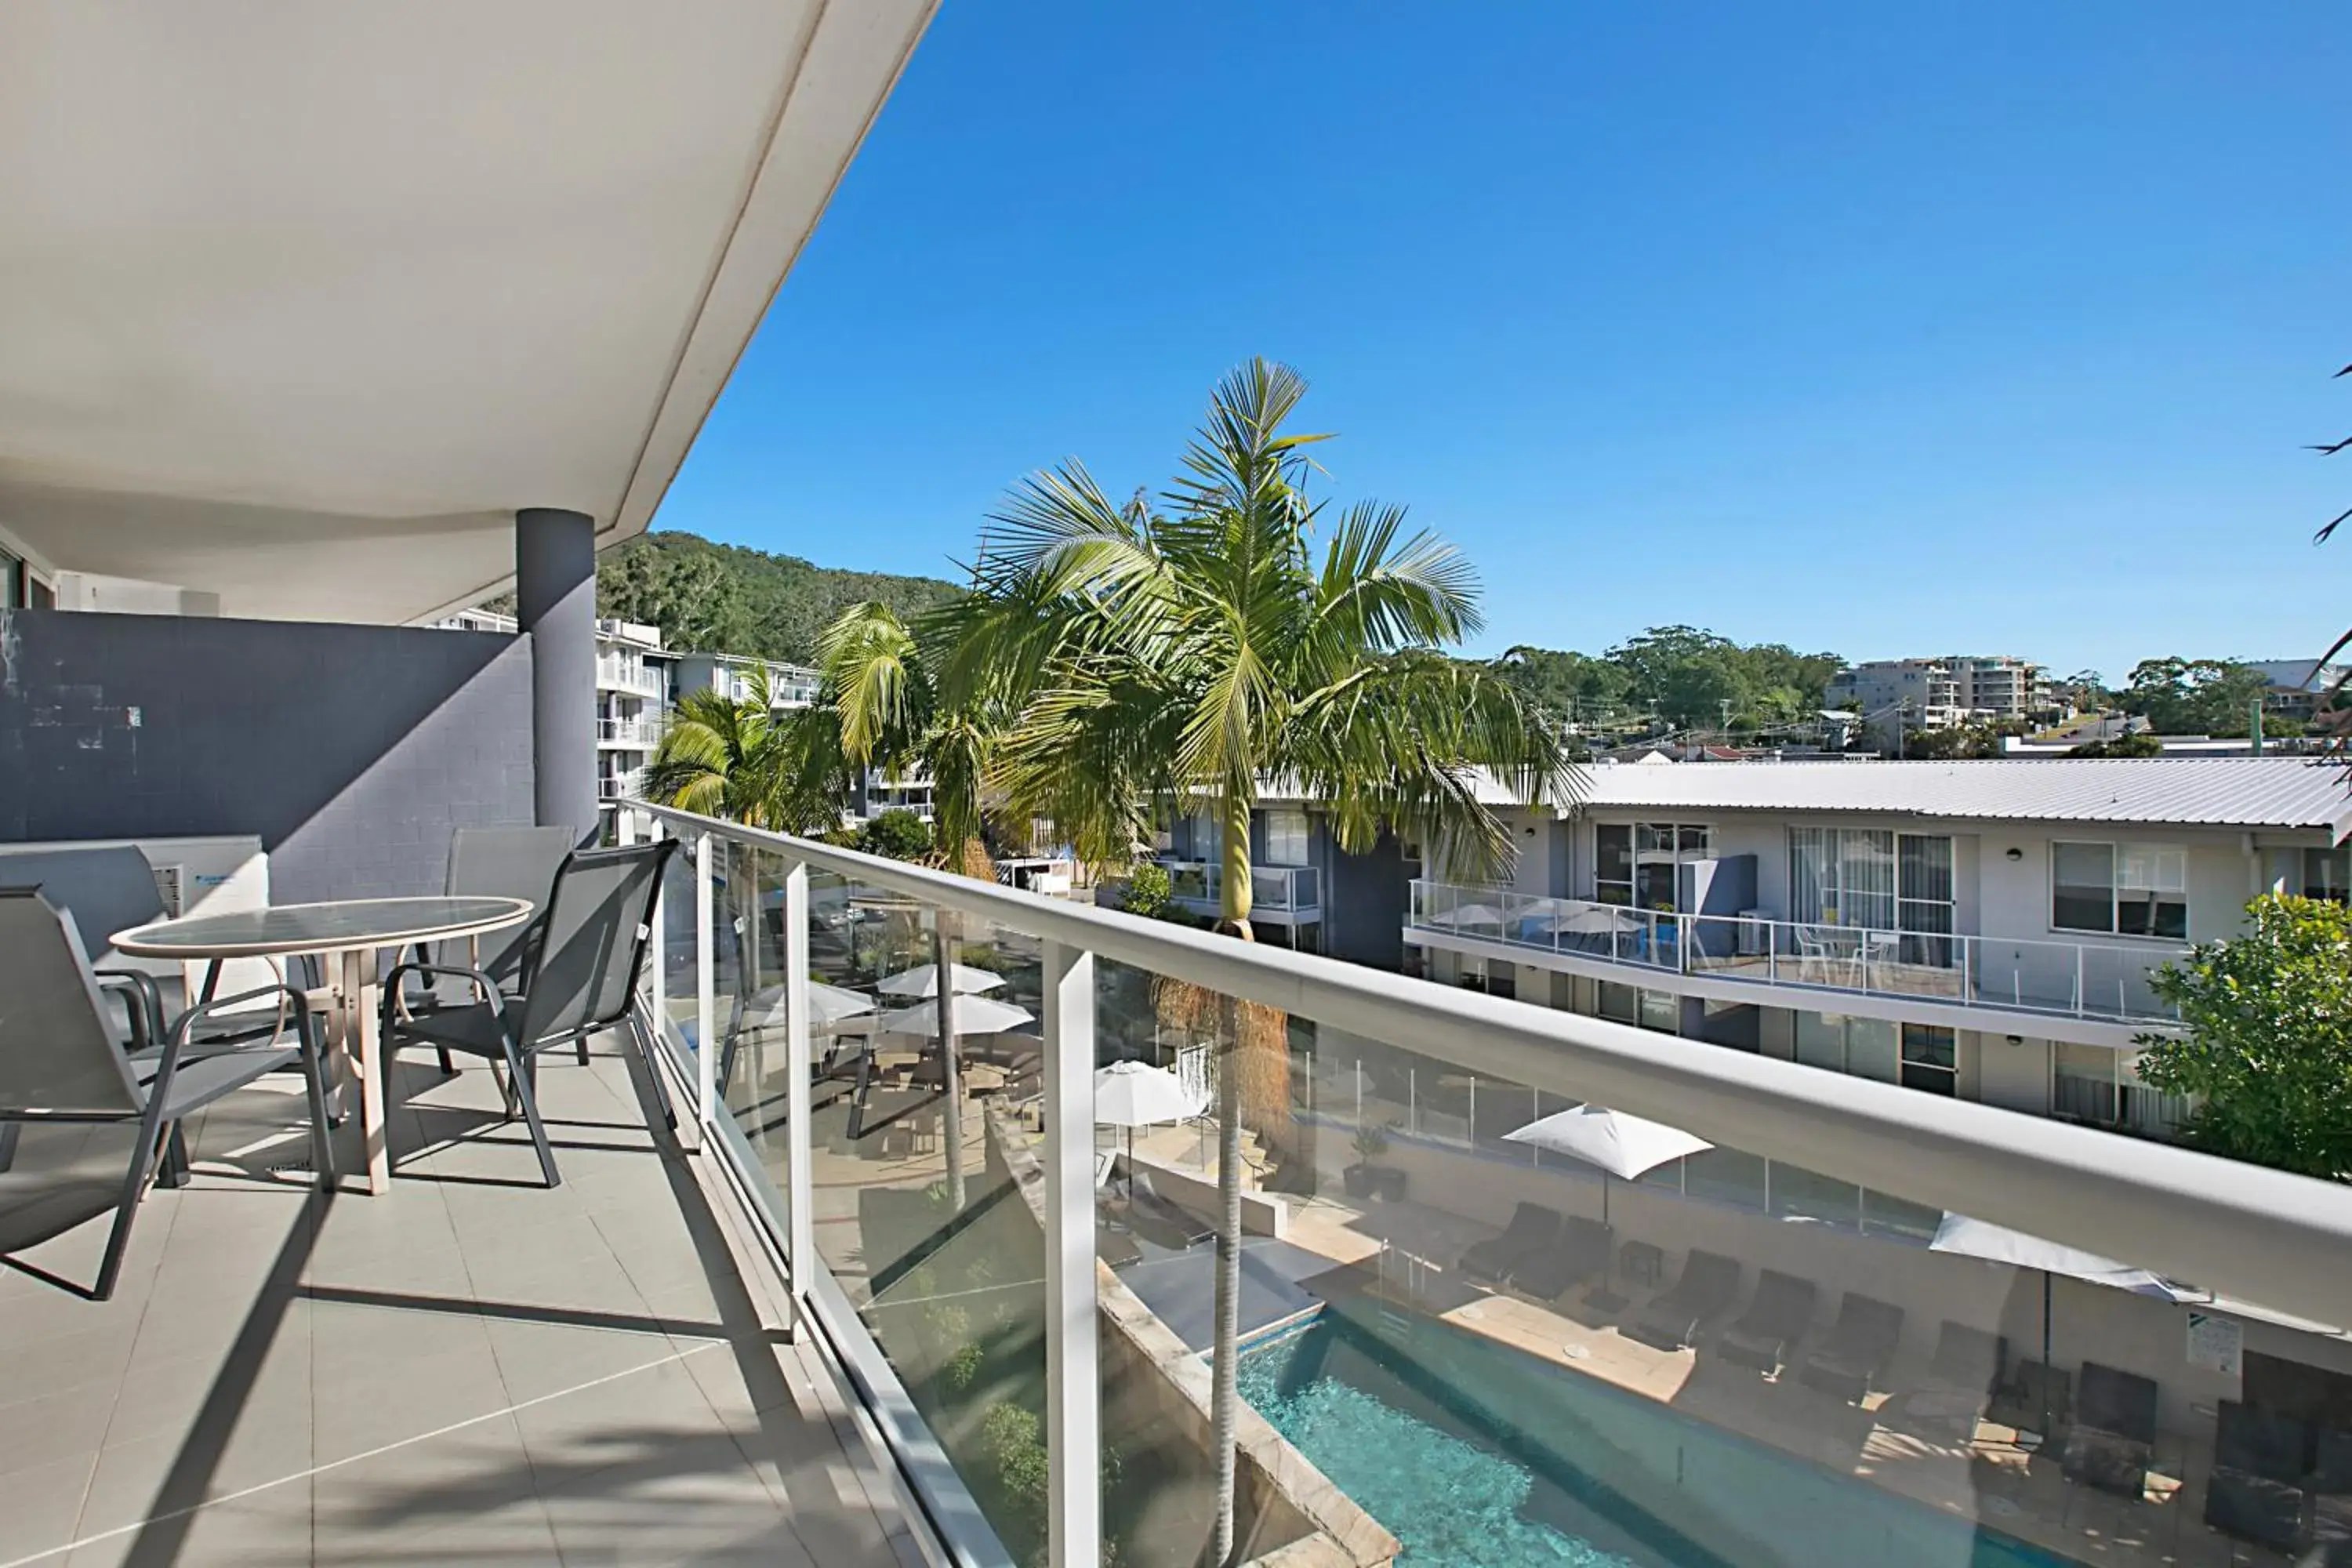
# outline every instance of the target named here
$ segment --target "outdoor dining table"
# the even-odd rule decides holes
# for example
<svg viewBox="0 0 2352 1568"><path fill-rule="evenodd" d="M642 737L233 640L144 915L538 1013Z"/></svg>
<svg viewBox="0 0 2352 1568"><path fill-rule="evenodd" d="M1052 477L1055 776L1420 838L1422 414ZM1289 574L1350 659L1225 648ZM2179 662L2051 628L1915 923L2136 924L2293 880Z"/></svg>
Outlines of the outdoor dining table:
<svg viewBox="0 0 2352 1568"><path fill-rule="evenodd" d="M110 944L123 954L206 964L197 1002L211 1000L225 959L320 954L336 957L326 976L336 996L331 1039L352 1070L357 1088L368 1192L379 1195L390 1188L390 1167L382 1075L378 1063L378 952L425 942L477 938L531 920L536 908L530 900L502 897L436 896L293 904L216 914L193 914L115 932Z"/></svg>

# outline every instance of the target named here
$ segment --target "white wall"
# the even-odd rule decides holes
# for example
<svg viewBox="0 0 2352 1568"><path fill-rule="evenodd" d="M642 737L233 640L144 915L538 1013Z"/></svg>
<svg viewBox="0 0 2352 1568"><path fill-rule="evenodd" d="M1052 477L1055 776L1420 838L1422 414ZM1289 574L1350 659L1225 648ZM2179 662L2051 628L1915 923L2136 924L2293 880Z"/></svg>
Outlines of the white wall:
<svg viewBox="0 0 2352 1568"><path fill-rule="evenodd" d="M2015 1044L2004 1034L1976 1033L1978 1067L1976 1097L1990 1105L2035 1115L2046 1115L2050 1110L2051 1045L2047 1040L2020 1037Z"/></svg>

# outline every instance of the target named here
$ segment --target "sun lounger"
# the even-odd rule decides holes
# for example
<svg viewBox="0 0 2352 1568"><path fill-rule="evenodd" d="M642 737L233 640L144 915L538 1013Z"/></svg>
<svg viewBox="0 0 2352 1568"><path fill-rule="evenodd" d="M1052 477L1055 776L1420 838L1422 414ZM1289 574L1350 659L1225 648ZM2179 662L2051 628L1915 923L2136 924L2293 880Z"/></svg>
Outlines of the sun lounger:
<svg viewBox="0 0 2352 1568"><path fill-rule="evenodd" d="M1461 1256L1460 1268L1465 1277L1483 1283L1496 1284L1506 1279L1515 1268L1557 1241L1562 1219L1557 1212L1541 1205L1520 1202L1502 1235L1472 1244Z"/></svg>
<svg viewBox="0 0 2352 1568"><path fill-rule="evenodd" d="M1157 1191L1150 1167L1139 1163L1130 1167L1130 1192L1127 1211L1128 1221L1136 1233L1146 1239L1177 1251L1214 1239L1215 1224Z"/></svg>
<svg viewBox="0 0 2352 1568"><path fill-rule="evenodd" d="M2158 1390L2153 1380L2086 1361L2082 1369L2077 1419L2065 1446L2063 1466L2066 1478L2130 1497L2144 1495L2147 1469L2154 1441Z"/></svg>
<svg viewBox="0 0 2352 1568"><path fill-rule="evenodd" d="M1818 1290L1812 1281L1768 1268L1760 1275L1756 1293L1746 1311L1717 1338L1717 1352L1725 1359L1776 1376L1787 1359L1789 1348L1810 1326Z"/></svg>
<svg viewBox="0 0 2352 1568"><path fill-rule="evenodd" d="M2208 1486L2203 1515L2206 1523L2233 1537L2291 1551L2300 1540L2305 1490L2302 1483L2310 1467L2311 1436L2308 1426L2292 1417L2223 1400L2217 1413L2214 1464Z"/></svg>
<svg viewBox="0 0 2352 1568"><path fill-rule="evenodd" d="M1937 1350L1922 1384L1892 1400L1885 1418L1897 1428L1927 1439L1963 1447L1974 1439L1978 1424L1988 1411L2006 1359L2006 1341L1996 1334L1947 1319L1940 1328Z"/></svg>
<svg viewBox="0 0 2352 1568"><path fill-rule="evenodd" d="M1823 1343L1806 1356L1800 1379L1807 1385L1835 1395L1858 1405L1876 1385L1898 1344L1905 1314L1902 1309L1851 1290L1843 1299L1838 1318Z"/></svg>
<svg viewBox="0 0 2352 1568"><path fill-rule="evenodd" d="M2009 1378L1998 1387L1988 1413L1990 1419L2017 1430L2038 1432L2046 1437L2067 1427L2072 1418L2072 1377L2067 1372L2030 1359L2019 1362Z"/></svg>
<svg viewBox="0 0 2352 1568"><path fill-rule="evenodd" d="M1555 1300L1573 1288L1602 1275L1608 1266L1613 1237L1613 1227L1582 1216L1571 1216L1565 1221L1555 1243L1531 1255L1511 1270L1509 1283L1523 1293L1542 1300Z"/></svg>
<svg viewBox="0 0 2352 1568"><path fill-rule="evenodd" d="M1696 1248L1687 1256L1682 1274L1674 1286L1639 1310L1622 1330L1628 1336L1663 1350L1678 1350L1690 1345L1705 1327L1727 1311L1737 1298L1743 1267L1735 1259Z"/></svg>

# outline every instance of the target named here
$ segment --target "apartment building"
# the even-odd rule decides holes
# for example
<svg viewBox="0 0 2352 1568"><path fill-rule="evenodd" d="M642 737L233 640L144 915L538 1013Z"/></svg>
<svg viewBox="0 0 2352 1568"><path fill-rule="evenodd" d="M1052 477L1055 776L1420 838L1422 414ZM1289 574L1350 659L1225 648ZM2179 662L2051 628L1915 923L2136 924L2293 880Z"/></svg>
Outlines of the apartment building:
<svg viewBox="0 0 2352 1568"><path fill-rule="evenodd" d="M1884 731L1891 733L1897 720L1906 731L1944 729L1972 721L2029 722L2063 716L2064 706L2045 668L2009 656L1952 656L1944 658L1874 660L1851 667L1832 679L1827 694L1832 707L1858 710Z"/></svg>
<svg viewBox="0 0 2352 1568"><path fill-rule="evenodd" d="M2253 758L1800 763L1596 769L1590 795L1575 814L1506 805L1521 853L1508 886L1467 886L1433 877L1414 881L1403 934L1428 975L1546 1005L2026 1112L2165 1134L2186 1112L2140 1083L2134 1068L2142 1038L2176 1022L2147 982L2150 972L2200 942L2236 932L2250 898L2273 889L2341 900L2352 885L2352 807L2338 773L2295 760Z"/></svg>
<svg viewBox="0 0 2352 1568"><path fill-rule="evenodd" d="M761 672L765 673L769 700L776 711L808 706L814 701L820 682L819 672L809 667L746 656L718 653L675 654L670 700L677 701L694 690L714 689L734 701L751 701L758 689Z"/></svg>
<svg viewBox="0 0 2352 1568"><path fill-rule="evenodd" d="M597 790L600 814L609 826L614 802L638 796L644 773L666 727L676 656L664 648L660 627L611 618L596 621L594 673ZM446 629L515 634L518 623L513 616L469 608L436 623Z"/></svg>

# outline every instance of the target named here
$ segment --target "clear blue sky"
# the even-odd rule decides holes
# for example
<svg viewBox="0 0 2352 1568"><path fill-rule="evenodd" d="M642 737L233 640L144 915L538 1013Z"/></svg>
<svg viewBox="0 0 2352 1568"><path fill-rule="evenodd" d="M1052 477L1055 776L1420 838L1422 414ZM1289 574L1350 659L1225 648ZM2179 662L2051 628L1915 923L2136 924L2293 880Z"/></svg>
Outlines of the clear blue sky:
<svg viewBox="0 0 2352 1568"><path fill-rule="evenodd" d="M2007 651L2116 678L2141 656L2315 654L2352 618L2352 538L2313 550L2311 528L2352 502L2352 452L2324 461L2299 445L2351 433L2352 264L2352 8L2337 4L1601 5L946 4L707 427L656 523L842 566L950 574L1004 487L1033 468L1077 455L1114 493L1165 479L1214 377L1252 353L1288 359L1313 381L1304 424L1342 437L1323 450L1335 496L1394 500L1469 552L1487 583L1486 652L1519 642L1593 649L1667 621L1861 657Z"/></svg>

